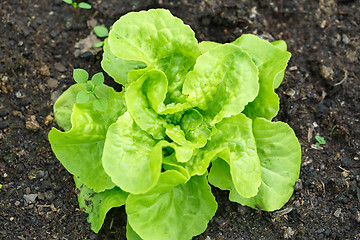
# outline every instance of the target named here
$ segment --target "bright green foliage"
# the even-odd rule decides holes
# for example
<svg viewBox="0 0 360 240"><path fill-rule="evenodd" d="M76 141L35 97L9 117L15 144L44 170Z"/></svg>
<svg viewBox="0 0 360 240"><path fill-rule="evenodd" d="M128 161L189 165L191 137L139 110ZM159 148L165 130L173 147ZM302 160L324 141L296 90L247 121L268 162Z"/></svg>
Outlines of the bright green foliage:
<svg viewBox="0 0 360 240"><path fill-rule="evenodd" d="M97 94L97 90L102 87L105 86L104 83L104 76L102 72L94 74L91 80L92 81L88 81L89 75L85 70L81 69L74 69L73 73L73 77L76 82L80 84L85 82L84 86L85 90L78 91L75 100L76 103L85 103L89 101L90 100L92 100L94 109L98 111L105 112L107 108L108 104L108 101L106 97L101 96Z"/></svg>
<svg viewBox="0 0 360 240"><path fill-rule="evenodd" d="M225 119L216 125L217 131L208 143L206 147L208 149L225 149L217 156L224 160L229 164L230 168L231 177L237 192L241 195L248 198L256 195L257 194L261 179L261 172L259 158L256 149L256 145L254 136L251 130L252 121L242 114L240 114L235 116Z"/></svg>
<svg viewBox="0 0 360 240"><path fill-rule="evenodd" d="M326 144L326 140L322 137L318 135L316 135L315 138L317 142L316 145L318 146Z"/></svg>
<svg viewBox="0 0 360 240"><path fill-rule="evenodd" d="M260 85L259 92L255 100L246 106L244 113L252 119L259 117L263 117L270 120L276 116L279 110L279 98L273 90L278 87L282 81L283 73L292 54L286 51L286 45L283 41L272 44L253 35L245 34L233 42L233 43L248 53L258 68L259 70L259 81Z"/></svg>
<svg viewBox="0 0 360 240"><path fill-rule="evenodd" d="M93 7L89 4L84 2L82 2L78 4L79 9L80 8L86 9L90 9Z"/></svg>
<svg viewBox="0 0 360 240"><path fill-rule="evenodd" d="M188 95L187 101L193 106L203 110L204 117L211 119L211 125L221 121L224 118L241 113L245 106L255 98L258 92L259 87L258 80L258 71L255 65L251 60L247 53L243 51L238 47L231 44L224 44L210 50L199 57L193 70L186 77L183 87L183 93Z"/></svg>
<svg viewBox="0 0 360 240"><path fill-rule="evenodd" d="M66 132L62 132L54 128L49 132L49 139L51 146L57 157L68 170L71 173L78 177L80 181L97 192L114 187L115 186L108 175L105 172L102 165L102 159L103 149L107 131L110 125L115 122L118 116L124 113L126 109L124 106L123 93L118 93L108 87L107 97L112 108L107 108L106 112L95 111L90 102L82 104L78 103L72 105L71 125L67 122L70 120L60 118L59 125L71 126L70 130ZM68 89L68 91L73 89Z"/></svg>
<svg viewBox="0 0 360 240"><path fill-rule="evenodd" d="M85 103L89 101L90 97L87 93L88 92L82 91L81 91L77 94L76 98L76 102L79 103Z"/></svg>
<svg viewBox="0 0 360 240"><path fill-rule="evenodd" d="M74 69L73 72L73 77L75 81L75 82L80 83L86 83L88 81L89 75L86 70L82 69Z"/></svg>
<svg viewBox="0 0 360 240"><path fill-rule="evenodd" d="M86 9L90 9L93 7L88 3L82 2L78 3L71 0L63 0L63 2L70 4L75 8L79 7L80 8Z"/></svg>
<svg viewBox="0 0 360 240"><path fill-rule="evenodd" d="M256 151L260 161L261 169L261 183L256 195L250 198L246 198L240 194L235 185L236 182L232 180L233 176L232 165L223 160L219 159L214 162L209 175L209 182L223 190L230 190L230 200L245 205L267 211L273 211L279 209L286 203L293 193L293 186L299 175L300 167L300 160L301 150L300 145L292 129L287 124L280 122L271 122L263 118L256 118L248 128L252 133L255 139L256 145Z"/></svg>
<svg viewBox="0 0 360 240"><path fill-rule="evenodd" d="M124 86L120 94L104 84L104 77L101 73L95 74L89 82L89 75L83 69L74 70L74 78L77 83L64 92L54 105L54 112L57 123L65 132L53 128L49 134L49 140L56 156L74 177L80 190L79 203L89 215L88 220L95 232L99 231L108 209L124 205L128 216L127 229L127 238L135 240L142 239L189 239L203 232L216 210L217 205L211 191L209 183L221 189L230 191L229 200L254 208L270 211L278 210L290 199L295 182L299 176L301 152L299 143L293 131L286 123L270 121L279 111L279 99L274 90L280 85L284 76L284 71L290 56L284 41L268 42L252 35L243 35L232 43L224 44L207 41L198 43L192 29L165 9L158 9L126 14L115 23L104 43L102 67L116 82Z"/></svg>
<svg viewBox="0 0 360 240"><path fill-rule="evenodd" d="M93 29L93 30L97 37L102 38L108 37L109 31L106 27L102 26L95 26ZM94 47L100 47L104 46L104 41L101 41L96 43L95 42Z"/></svg>
<svg viewBox="0 0 360 240"><path fill-rule="evenodd" d="M104 46L104 41L100 41L96 43L95 42L94 47L96 47L100 48Z"/></svg>
<svg viewBox="0 0 360 240"><path fill-rule="evenodd" d="M101 228L105 219L107 213L111 208L115 207L119 207L125 204L128 194L117 187L112 188L112 189L97 193L90 189L86 185L82 184L76 177L74 179L76 187L79 191L78 199L80 208L84 209L85 212L89 214L88 220L91 224L91 229L97 233Z"/></svg>
<svg viewBox="0 0 360 240"><path fill-rule="evenodd" d="M183 23L180 19L173 17L170 12L166 10L159 9L153 10L129 13L122 17L114 23L113 28L110 32L108 41L112 53L119 58L139 61L145 63L148 70L152 69L156 69L164 72L168 81L168 90L165 104L172 103L183 103L187 97L180 92L187 73L193 68L197 58L200 54L200 52L197 41L191 28ZM130 82L138 79L138 76L133 79L128 78Z"/></svg>
<svg viewBox="0 0 360 240"><path fill-rule="evenodd" d="M103 165L109 175L116 184L125 191L133 193L145 193L155 185L160 175L161 167L161 157L153 156L152 150L156 143L149 134L139 128L133 120L128 112L118 118L116 123L110 126L107 135L107 140L105 144L103 158Z"/></svg>
<svg viewBox="0 0 360 240"><path fill-rule="evenodd" d="M132 70L140 70L146 68L146 66L143 62L123 59L123 58L116 57L111 51L108 43L108 39L105 39L104 44L104 49L103 58L101 62L102 67L107 73L110 76L114 79L114 81L122 85L126 85L129 83L128 76L129 72Z"/></svg>
<svg viewBox="0 0 360 240"><path fill-rule="evenodd" d="M128 215L128 220L131 226L142 239L172 239L176 240L191 239L193 236L201 234L207 227L207 222L212 218L217 206L214 196L213 196L205 175L192 177L188 182L177 185L183 179L177 176L177 171L169 170L162 174L157 185L147 193L138 195L130 194L126 203L126 211ZM174 182L175 188L170 184Z"/></svg>
<svg viewBox="0 0 360 240"><path fill-rule="evenodd" d="M103 84L104 82L104 77L103 72L102 74L101 72L96 74L92 77L91 81L94 86L98 86Z"/></svg>
<svg viewBox="0 0 360 240"><path fill-rule="evenodd" d="M98 25L100 26L95 26L93 29L93 30L96 35L97 36L101 38L108 37L109 32L107 28L103 26L102 26Z"/></svg>

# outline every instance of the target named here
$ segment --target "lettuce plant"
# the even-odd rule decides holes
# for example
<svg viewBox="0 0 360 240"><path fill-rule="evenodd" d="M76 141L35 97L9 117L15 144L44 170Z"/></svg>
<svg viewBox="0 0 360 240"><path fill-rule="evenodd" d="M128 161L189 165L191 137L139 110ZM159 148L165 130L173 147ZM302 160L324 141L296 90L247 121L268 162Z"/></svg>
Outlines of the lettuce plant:
<svg viewBox="0 0 360 240"><path fill-rule="evenodd" d="M49 141L56 156L64 166L74 177L79 193L79 205L89 214L88 219L94 232L99 232L109 208L125 205L127 217L127 239L189 239L203 232L216 211L217 205L209 184L229 192L230 200L255 209L273 211L281 208L289 199L293 192L293 187L299 175L301 154L300 145L292 129L285 123L272 121L279 111L279 98L274 90L281 84L290 55L284 41L269 42L253 35L243 35L231 43L223 44L207 41L198 43L191 28L164 9L127 13L115 23L104 43L102 67L115 81L123 86L121 93L102 83L93 89L86 102L76 102L77 95L90 87L87 78L72 86L61 95L54 106L55 119L65 133L54 128L49 132ZM106 100L106 105L97 109L93 102L100 98Z"/></svg>

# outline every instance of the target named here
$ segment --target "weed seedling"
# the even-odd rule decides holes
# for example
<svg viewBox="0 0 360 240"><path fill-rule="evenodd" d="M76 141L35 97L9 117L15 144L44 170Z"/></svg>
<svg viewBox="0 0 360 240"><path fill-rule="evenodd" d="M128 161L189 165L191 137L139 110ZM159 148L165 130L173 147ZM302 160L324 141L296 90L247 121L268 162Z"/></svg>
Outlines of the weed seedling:
<svg viewBox="0 0 360 240"><path fill-rule="evenodd" d="M336 123L332 128L330 133L330 137L332 137L334 131L337 126Z"/></svg>
<svg viewBox="0 0 360 240"><path fill-rule="evenodd" d="M89 75L86 70L82 69L74 69L73 73L73 77L76 82L85 84L85 91L79 91L76 96L76 102L79 103L85 103L89 101L90 100L90 96L94 96L95 100L93 102L93 107L97 110L103 112L106 110L107 106L107 99L104 97L99 97L97 96L95 91L96 87L103 85L104 81L104 76L102 72L97 73L92 77L91 81L88 81Z"/></svg>
<svg viewBox="0 0 360 240"><path fill-rule="evenodd" d="M106 27L102 26L95 26L93 29L93 30L97 37L101 38L105 38L108 37L109 31ZM94 47L102 47L104 45L104 41L101 41L96 43L95 42ZM111 30L111 27L110 28Z"/></svg>
<svg viewBox="0 0 360 240"><path fill-rule="evenodd" d="M88 3L82 2L78 3L71 0L64 0L62 1L68 4L70 4L75 8L80 7L78 8L86 9L90 9L93 7Z"/></svg>
<svg viewBox="0 0 360 240"><path fill-rule="evenodd" d="M316 135L315 138L317 141L316 146L318 146L326 144L326 142L324 138L318 135Z"/></svg>

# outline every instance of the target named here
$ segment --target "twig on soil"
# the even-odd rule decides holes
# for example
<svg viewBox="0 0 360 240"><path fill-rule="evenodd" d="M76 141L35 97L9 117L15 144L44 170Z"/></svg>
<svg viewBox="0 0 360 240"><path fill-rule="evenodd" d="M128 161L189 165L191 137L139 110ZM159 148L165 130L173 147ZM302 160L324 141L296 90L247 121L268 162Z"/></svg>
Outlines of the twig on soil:
<svg viewBox="0 0 360 240"><path fill-rule="evenodd" d="M279 211L274 212L273 215L274 218L278 218L279 217L287 214L291 212L294 208L292 205L290 206L289 207Z"/></svg>
<svg viewBox="0 0 360 240"><path fill-rule="evenodd" d="M308 142L312 142L311 141L313 137L314 126L312 125L311 125L308 130L308 133L307 138Z"/></svg>
<svg viewBox="0 0 360 240"><path fill-rule="evenodd" d="M342 165L337 166L340 167L338 168L346 172L350 172L350 171L342 167L340 166Z"/></svg>
<svg viewBox="0 0 360 240"><path fill-rule="evenodd" d="M321 180L319 180L322 186L323 192L323 198L326 194L326 191L324 182L320 179Z"/></svg>
<svg viewBox="0 0 360 240"><path fill-rule="evenodd" d="M113 221L114 223L114 219L113 217L110 223L109 229L111 230L112 229Z"/></svg>
<svg viewBox="0 0 360 240"><path fill-rule="evenodd" d="M333 86L337 86L341 84L347 80L348 76L348 71L345 69L343 69L344 73L344 77L343 78L340 82L334 84Z"/></svg>

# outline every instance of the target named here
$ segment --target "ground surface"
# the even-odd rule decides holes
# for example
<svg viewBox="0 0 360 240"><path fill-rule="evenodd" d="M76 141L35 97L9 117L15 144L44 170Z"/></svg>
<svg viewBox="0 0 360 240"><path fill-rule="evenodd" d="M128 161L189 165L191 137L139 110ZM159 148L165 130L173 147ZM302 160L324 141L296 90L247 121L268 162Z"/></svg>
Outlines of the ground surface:
<svg viewBox="0 0 360 240"><path fill-rule="evenodd" d="M94 20L109 27L118 18L129 11L160 7L167 8L193 28L199 40L232 41L243 33L254 33L270 40L284 39L293 55L286 73L284 82L277 91L281 99L281 111L276 119L289 123L295 131L302 146L302 169L295 193L283 211L272 213L256 211L228 201L227 193L214 188L213 191L219 204L219 209L203 234L195 239L360 239L360 79L359 65L360 47L360 36L359 1L343 0L296 0L292 1L278 0L241 1L223 0L155 0L89 1L93 6L92 10L75 9L59 0L1 0L0 7L0 182L3 186L0 192L0 239L124 239L126 218L123 208L111 210L99 235L92 233L86 219L86 215L79 210L72 178L56 159L47 140L47 135L52 126L57 126L52 121L52 106L55 100L72 83L72 68L82 67L93 74L100 70L101 53L75 49L75 44L90 35ZM319 148L314 145L317 134L325 138L326 144ZM109 77L107 83L112 84Z"/></svg>

